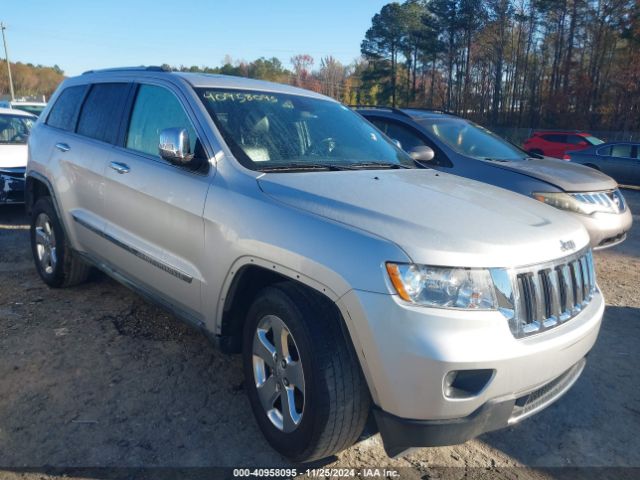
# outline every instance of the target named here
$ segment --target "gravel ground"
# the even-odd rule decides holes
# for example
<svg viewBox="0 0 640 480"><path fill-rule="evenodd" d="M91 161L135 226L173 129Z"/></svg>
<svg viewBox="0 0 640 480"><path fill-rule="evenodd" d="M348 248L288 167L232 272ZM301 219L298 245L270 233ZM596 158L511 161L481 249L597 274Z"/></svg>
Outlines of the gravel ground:
<svg viewBox="0 0 640 480"><path fill-rule="evenodd" d="M255 423L243 388L240 357L220 354L200 335L102 274L83 286L62 290L48 289L39 279L33 267L28 242L27 220L20 207L0 207L0 478L48 478L52 467L131 467L136 468L233 466L283 467L289 464L268 446ZM460 446L416 450L401 459L388 459L376 434L324 463L323 467L376 467L399 468L403 478L564 478L574 471L550 467L640 467L640 349L640 216L636 214L634 226L625 244L596 255L598 278L608 303L600 336L583 375L564 399L516 427L488 434ZM580 477L592 472L595 478L639 478L640 470L605 470L580 471ZM640 212L640 190L624 190L633 211ZM109 469L71 474L79 478L112 478ZM143 470L149 478L160 477L163 470ZM195 477L199 470L187 470L181 478ZM123 476L140 470L123 470Z"/></svg>

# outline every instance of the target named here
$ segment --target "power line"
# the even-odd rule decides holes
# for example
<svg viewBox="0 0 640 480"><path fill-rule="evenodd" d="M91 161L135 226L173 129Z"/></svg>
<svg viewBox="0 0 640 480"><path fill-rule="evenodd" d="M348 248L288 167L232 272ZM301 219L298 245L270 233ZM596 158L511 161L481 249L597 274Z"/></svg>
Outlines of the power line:
<svg viewBox="0 0 640 480"><path fill-rule="evenodd" d="M12 79L10 63L7 47L5 32L6 27L5 27L4 23L0 22L0 29L2 32L3 41L8 72L8 75L10 90L11 101L14 101L15 99L13 84Z"/></svg>

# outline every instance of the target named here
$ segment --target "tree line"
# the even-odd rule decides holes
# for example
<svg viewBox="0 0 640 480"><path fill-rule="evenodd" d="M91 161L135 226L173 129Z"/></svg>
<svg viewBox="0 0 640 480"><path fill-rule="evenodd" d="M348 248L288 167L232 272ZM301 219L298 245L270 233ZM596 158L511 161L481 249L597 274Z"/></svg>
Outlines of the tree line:
<svg viewBox="0 0 640 480"><path fill-rule="evenodd" d="M38 65L34 65L30 63L12 62L11 69L14 91L16 98L25 98L41 101L43 96L47 99L51 96L59 84L64 78L64 73L56 64L52 67ZM5 59L0 59L0 97L9 97L9 91L10 93L7 65Z"/></svg>
<svg viewBox="0 0 640 480"><path fill-rule="evenodd" d="M640 130L640 0L408 0L403 3L388 3L375 15L362 43L361 51L368 64L361 74L361 85L378 84L382 89L368 97L365 88L359 101L425 107L450 111L491 125L628 130Z"/></svg>
<svg viewBox="0 0 640 480"><path fill-rule="evenodd" d="M346 66L330 55L317 60L304 52L291 58L287 67L277 58L259 58L252 61L234 60L228 55L219 67L189 66L167 67L182 71L228 74L291 84L329 95L346 104L408 106L450 111L492 127L564 128L629 131L640 131L640 0L408 0L386 4L374 16L361 44L361 57ZM64 76L60 68L17 63L12 65L16 95L50 95ZM8 92L6 68L0 68L0 94Z"/></svg>

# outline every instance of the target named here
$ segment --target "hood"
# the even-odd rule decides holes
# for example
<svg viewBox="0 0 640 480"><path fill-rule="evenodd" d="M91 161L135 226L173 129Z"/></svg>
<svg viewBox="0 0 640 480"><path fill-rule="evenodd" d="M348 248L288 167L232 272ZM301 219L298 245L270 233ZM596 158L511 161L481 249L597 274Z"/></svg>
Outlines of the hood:
<svg viewBox="0 0 640 480"><path fill-rule="evenodd" d="M483 183L436 171L408 169L404 170L279 173L267 173L258 178L259 187L270 197L286 204L362 230L391 241L401 248L414 262L434 265L476 267L512 267L552 260L573 253L561 251L561 242L573 241L577 251L587 245L590 238L581 223L568 214L524 196Z"/></svg>
<svg viewBox="0 0 640 480"><path fill-rule="evenodd" d="M26 167L27 163L27 144L13 145L0 144L0 169L7 168Z"/></svg>
<svg viewBox="0 0 640 480"><path fill-rule="evenodd" d="M592 192L616 189L618 184L610 177L594 169L562 160L546 157L542 159L530 159L522 161L496 162L489 162L496 167L524 174L528 176L542 180L567 192Z"/></svg>

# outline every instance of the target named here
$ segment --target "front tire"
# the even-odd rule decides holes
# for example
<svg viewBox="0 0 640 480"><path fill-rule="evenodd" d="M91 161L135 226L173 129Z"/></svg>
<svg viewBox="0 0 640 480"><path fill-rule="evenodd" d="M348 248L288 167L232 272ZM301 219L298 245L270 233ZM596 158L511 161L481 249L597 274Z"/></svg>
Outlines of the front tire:
<svg viewBox="0 0 640 480"><path fill-rule="evenodd" d="M352 445L363 431L370 407L370 396L355 353L344 332L340 315L335 305L315 292L292 282L284 282L266 288L259 293L248 312L243 334L243 365L248 396L258 423L267 440L275 450L294 462L306 462L328 457Z"/></svg>
<svg viewBox="0 0 640 480"><path fill-rule="evenodd" d="M36 268L42 280L49 286L54 288L71 286L84 282L90 273L90 267L75 255L68 242L50 197L45 196L38 199L32 209L30 233L32 252Z"/></svg>

